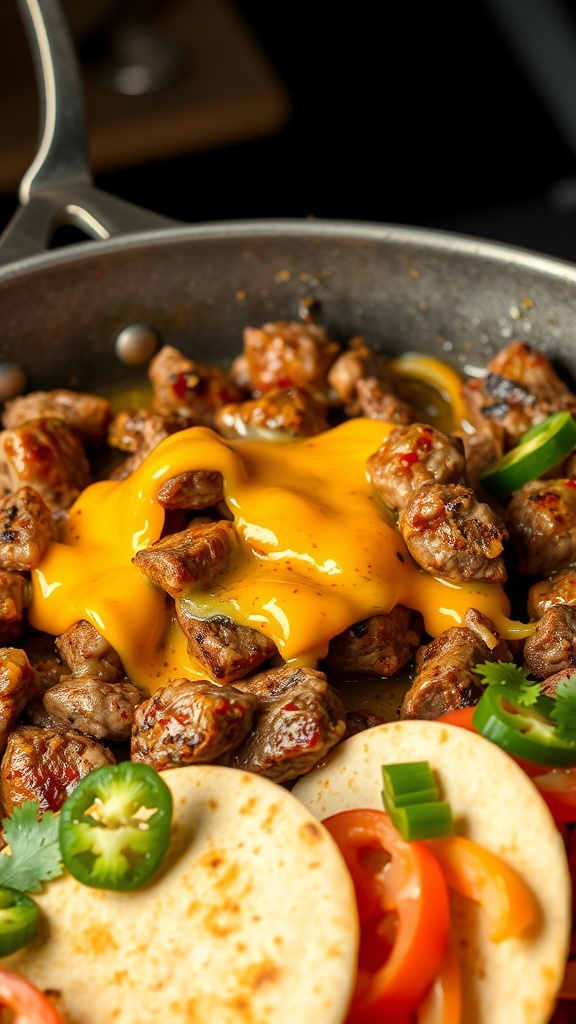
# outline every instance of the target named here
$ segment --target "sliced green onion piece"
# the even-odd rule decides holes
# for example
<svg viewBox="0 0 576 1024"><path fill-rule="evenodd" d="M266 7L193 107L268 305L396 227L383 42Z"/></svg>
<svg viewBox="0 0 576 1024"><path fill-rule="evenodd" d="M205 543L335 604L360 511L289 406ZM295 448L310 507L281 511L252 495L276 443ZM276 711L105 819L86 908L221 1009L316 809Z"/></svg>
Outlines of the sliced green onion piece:
<svg viewBox="0 0 576 1024"><path fill-rule="evenodd" d="M39 907L33 899L20 890L5 886L0 886L0 957L6 956L16 951L29 943L33 938L37 928L39 916Z"/></svg>
<svg viewBox="0 0 576 1024"><path fill-rule="evenodd" d="M570 411L563 411L552 415L526 432L519 444L499 459L492 462L479 478L482 484L489 493L498 498L506 497L525 484L541 476L555 466L576 447L576 423Z"/></svg>
<svg viewBox="0 0 576 1024"><path fill-rule="evenodd" d="M454 830L453 816L450 805L445 801L436 800L431 802L409 805L395 808L388 811L391 820L405 841L423 840L448 836L453 834Z"/></svg>
<svg viewBox="0 0 576 1024"><path fill-rule="evenodd" d="M439 791L431 767L427 761L420 761L386 765L382 766L383 787L382 796L384 807L393 823L405 841L434 838L451 835L455 829L450 805L439 798Z"/></svg>

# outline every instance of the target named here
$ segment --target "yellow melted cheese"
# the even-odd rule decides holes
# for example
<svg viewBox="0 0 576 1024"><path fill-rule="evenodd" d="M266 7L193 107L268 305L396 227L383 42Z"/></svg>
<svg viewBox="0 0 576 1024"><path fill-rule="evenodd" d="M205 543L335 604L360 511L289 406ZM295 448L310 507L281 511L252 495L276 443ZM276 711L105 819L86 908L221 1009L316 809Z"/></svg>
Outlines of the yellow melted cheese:
<svg viewBox="0 0 576 1024"><path fill-rule="evenodd" d="M426 629L432 636L461 622L470 605L487 614L504 637L523 635L523 625L509 620L509 602L501 586L453 585L418 570L391 518L366 477L366 462L392 428L390 424L358 417L311 439L285 443L225 441L207 427L192 427L162 441L135 472L125 480L96 482L83 492L71 510L60 540L51 543L32 577L33 595L28 617L35 628L58 636L82 618L91 622L119 653L129 678L153 691L175 677L203 678L207 674L190 660L184 637L172 614L172 605L163 591L151 584L131 562L136 550L150 546L163 533L164 511L156 499L162 483L183 472L204 469L223 473L226 504L233 516L239 541L238 551L227 568L211 583L194 589L186 597L193 615L203 618L221 614L270 635L284 661L313 665L326 654L330 639L354 623L375 614L389 612L398 602L422 612Z"/></svg>

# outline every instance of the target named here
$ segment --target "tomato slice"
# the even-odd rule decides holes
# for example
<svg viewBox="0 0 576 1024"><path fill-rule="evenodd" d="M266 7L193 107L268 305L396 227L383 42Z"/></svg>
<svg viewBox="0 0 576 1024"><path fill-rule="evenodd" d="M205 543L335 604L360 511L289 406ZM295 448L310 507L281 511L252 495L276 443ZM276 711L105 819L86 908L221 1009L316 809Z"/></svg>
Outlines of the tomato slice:
<svg viewBox="0 0 576 1024"><path fill-rule="evenodd" d="M342 852L355 886L361 925L361 935L357 983L348 1018L349 1024L370 1024L387 1019L404 1020L432 985L440 969L449 939L450 914L447 887L438 862L428 843L404 841L385 812L374 809L352 809L332 815L323 822Z"/></svg>
<svg viewBox="0 0 576 1024"><path fill-rule="evenodd" d="M537 919L538 911L535 899L531 891L516 871L497 855L464 836L454 835L428 841L441 867L448 887L481 904L487 919L490 938L494 943L521 934Z"/></svg>
<svg viewBox="0 0 576 1024"><path fill-rule="evenodd" d="M473 716L475 709L475 705L456 708L444 713L436 720L449 724L453 724L476 733L479 732L473 723Z"/></svg>
<svg viewBox="0 0 576 1024"><path fill-rule="evenodd" d="M29 981L16 973L6 970L0 969L0 1007L10 1010L13 1015L12 1024L63 1024L63 1019L46 996Z"/></svg>

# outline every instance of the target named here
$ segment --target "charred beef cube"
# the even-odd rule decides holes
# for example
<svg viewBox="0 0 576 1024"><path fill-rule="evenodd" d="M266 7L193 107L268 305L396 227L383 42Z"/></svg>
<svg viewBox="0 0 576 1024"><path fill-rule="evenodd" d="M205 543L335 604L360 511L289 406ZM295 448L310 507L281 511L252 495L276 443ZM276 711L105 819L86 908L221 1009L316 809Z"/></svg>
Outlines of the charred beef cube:
<svg viewBox="0 0 576 1024"><path fill-rule="evenodd" d="M548 609L538 621L531 635L526 638L523 649L524 667L528 674L538 679L544 679L554 674L576 669L576 608L568 605L557 605Z"/></svg>
<svg viewBox="0 0 576 1024"><path fill-rule="evenodd" d="M81 779L98 767L116 763L112 753L99 743L75 731L52 728L42 728L32 725L19 725L9 735L0 767L0 798L5 814L10 815L16 807L29 800L37 800L40 810L57 811Z"/></svg>
<svg viewBox="0 0 576 1024"><path fill-rule="evenodd" d="M9 491L17 491L26 484L35 489L51 509L60 511L68 509L91 480L90 467L83 444L64 421L52 416L29 421L11 430L5 429L0 434L0 457L3 475L7 482Z"/></svg>
<svg viewBox="0 0 576 1024"><path fill-rule="evenodd" d="M216 413L214 427L224 438L249 438L253 439L274 437L297 438L314 436L328 429L327 406L316 399L305 389L292 386L271 389L259 398L249 401L227 404Z"/></svg>
<svg viewBox="0 0 576 1024"><path fill-rule="evenodd" d="M110 425L108 432L108 443L111 447L130 452L130 456L108 474L110 479L124 479L141 466L145 459L157 446L163 440L187 426L187 422L175 416L163 416L150 410L141 409L133 411L119 412Z"/></svg>
<svg viewBox="0 0 576 1024"><path fill-rule="evenodd" d="M244 366L250 383L250 390L257 396L277 388L295 387L306 390L322 403L329 402L330 390L327 378L328 371L341 349L340 344L329 337L324 327L311 323L307 324L297 321L277 321L263 324L260 328L246 326L243 332L243 353L245 360Z"/></svg>
<svg viewBox="0 0 576 1024"><path fill-rule="evenodd" d="M411 660L421 640L423 628L422 616L402 605L396 605L389 614L375 615L356 624L330 640L326 663L329 668L338 672L372 673L387 677L393 676Z"/></svg>
<svg viewBox="0 0 576 1024"><path fill-rule="evenodd" d="M36 567L39 563L49 542L56 537L56 525L49 507L36 489L29 486L24 486L15 492L6 496L0 504L0 566L5 569L28 571Z"/></svg>
<svg viewBox="0 0 576 1024"><path fill-rule="evenodd" d="M159 771L177 766L221 761L241 742L251 729L254 715L260 705L257 697L228 685L221 685L205 681L179 679L162 688L135 709L131 748L131 760L147 762Z"/></svg>
<svg viewBox="0 0 576 1024"><path fill-rule="evenodd" d="M357 390L360 407L360 414L368 418L403 425L411 423L415 417L414 412L410 406L391 391L387 390L379 381L371 377L358 381Z"/></svg>
<svg viewBox="0 0 576 1024"><path fill-rule="evenodd" d="M400 711L400 719L435 719L452 709L476 705L483 690L479 676L474 673L475 666L490 661L512 662L512 656L506 642L499 637L492 622L475 609L470 609L466 614L463 625L451 627L418 650L416 657L416 675L403 700Z"/></svg>
<svg viewBox="0 0 576 1024"><path fill-rule="evenodd" d="M200 511L217 505L224 500L224 483L222 474L218 471L199 470L178 474L161 485L158 494L158 503L168 510L185 509L193 511Z"/></svg>
<svg viewBox="0 0 576 1024"><path fill-rule="evenodd" d="M154 584L164 590L174 598L180 597L187 589L210 581L226 567L236 547L237 541L234 525L225 519L212 523L194 524L185 530L165 536L147 548L139 550L132 560L139 570Z"/></svg>
<svg viewBox="0 0 576 1024"><path fill-rule="evenodd" d="M232 755L230 762L232 766L262 775L280 783L294 779L310 770L327 752L345 736L347 728L344 705L338 692L329 684L325 674L317 670L290 666L267 671L238 681L235 686L260 698L262 708L255 718L253 729Z"/></svg>
<svg viewBox="0 0 576 1024"><path fill-rule="evenodd" d="M92 738L109 743L127 742L131 736L135 708L150 696L148 692L126 679L116 682L106 682L102 680L84 676L80 679L65 679L45 691L42 698L42 705L52 723L61 727L70 728ZM33 721L38 722L37 716Z"/></svg>
<svg viewBox="0 0 576 1024"><path fill-rule="evenodd" d="M24 612L30 601L30 580L21 573L0 569L0 644L7 644L16 637L21 635L25 625Z"/></svg>
<svg viewBox="0 0 576 1024"><path fill-rule="evenodd" d="M347 711L345 715L346 723L346 731L345 738L352 736L371 728L384 724L386 719L374 712L367 709L357 709L353 711Z"/></svg>
<svg viewBox="0 0 576 1024"><path fill-rule="evenodd" d="M87 621L81 620L56 639L55 644L57 651L70 670L73 677L80 678L87 676L106 682L115 683L126 676L119 655L105 638Z"/></svg>
<svg viewBox="0 0 576 1024"><path fill-rule="evenodd" d="M425 483L448 484L466 484L466 462L461 439L449 435L431 426L419 422L406 427L397 427L391 431L378 450L370 456L367 462L368 475L372 485L387 506L394 510L402 510L415 492Z"/></svg>
<svg viewBox="0 0 576 1024"><path fill-rule="evenodd" d="M27 654L21 649L3 646L0 650L0 754L4 749L9 735L26 705L39 693L41 685L39 675L30 663Z"/></svg>
<svg viewBox="0 0 576 1024"><path fill-rule="evenodd" d="M512 496L506 508L506 523L516 555L518 572L534 576L547 575L576 561L576 481L564 479L551 480L535 480L518 489Z"/></svg>
<svg viewBox="0 0 576 1024"><path fill-rule="evenodd" d="M32 420L54 417L64 421L83 443L92 446L102 444L106 439L107 430L111 417L111 406L108 399L94 394L62 389L56 389L48 392L32 392L9 401L5 404L2 416L2 425L8 429L16 428Z"/></svg>
<svg viewBox="0 0 576 1024"><path fill-rule="evenodd" d="M149 363L149 376L153 386L152 406L154 410L164 416L178 416L188 425L193 423L213 427L215 412L224 404L241 400L242 394L223 370L198 363L186 357L174 347L165 344Z"/></svg>
<svg viewBox="0 0 576 1024"><path fill-rule="evenodd" d="M415 411L394 392L393 379L390 371L388 358L382 353L378 351L362 336L356 336L350 340L348 348L336 358L328 372L328 382L347 416L352 417L364 415L374 418L388 419L389 422L410 423L415 419ZM386 407L389 416L382 415Z"/></svg>
<svg viewBox="0 0 576 1024"><path fill-rule="evenodd" d="M399 530L414 560L424 570L449 581L460 582L473 581L500 584L506 581L507 573L503 555L504 543L508 536L504 522L487 504L478 501L472 489L456 484L438 484L430 483L420 487L408 501L399 519Z"/></svg>
<svg viewBox="0 0 576 1024"><path fill-rule="evenodd" d="M192 616L188 601L177 599L175 605L178 622L187 639L187 649L191 658L198 663L210 678L222 684L232 683L249 674L278 653L275 643L266 636L255 629L237 624L227 617L219 616L204 620Z"/></svg>
<svg viewBox="0 0 576 1024"><path fill-rule="evenodd" d="M556 605L576 605L576 566L571 565L566 568L557 571L533 584L528 590L527 611L530 619L540 619L547 610Z"/></svg>

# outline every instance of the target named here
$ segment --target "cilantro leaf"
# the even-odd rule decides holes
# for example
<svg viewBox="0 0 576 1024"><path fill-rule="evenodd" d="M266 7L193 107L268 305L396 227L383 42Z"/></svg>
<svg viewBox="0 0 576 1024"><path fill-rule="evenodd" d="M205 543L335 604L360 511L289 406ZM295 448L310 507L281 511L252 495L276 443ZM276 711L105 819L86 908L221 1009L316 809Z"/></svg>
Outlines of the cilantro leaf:
<svg viewBox="0 0 576 1024"><path fill-rule="evenodd" d="M513 692L515 701L519 704L525 706L532 706L540 695L542 691L540 683L529 679L524 669L512 662L486 662L475 666L472 671L482 677L484 683L488 685L506 685Z"/></svg>
<svg viewBox="0 0 576 1024"><path fill-rule="evenodd" d="M58 835L58 820L51 811L44 811L41 817L37 801L29 800L15 808L11 817L3 819L2 824L5 831L5 838L10 848L10 853L0 856L0 885L10 886L26 892L41 892L42 883L57 877L63 873Z"/></svg>
<svg viewBox="0 0 576 1024"><path fill-rule="evenodd" d="M556 723L557 735L564 743L576 745L576 674L561 680L556 689L554 707L550 714L550 718Z"/></svg>

